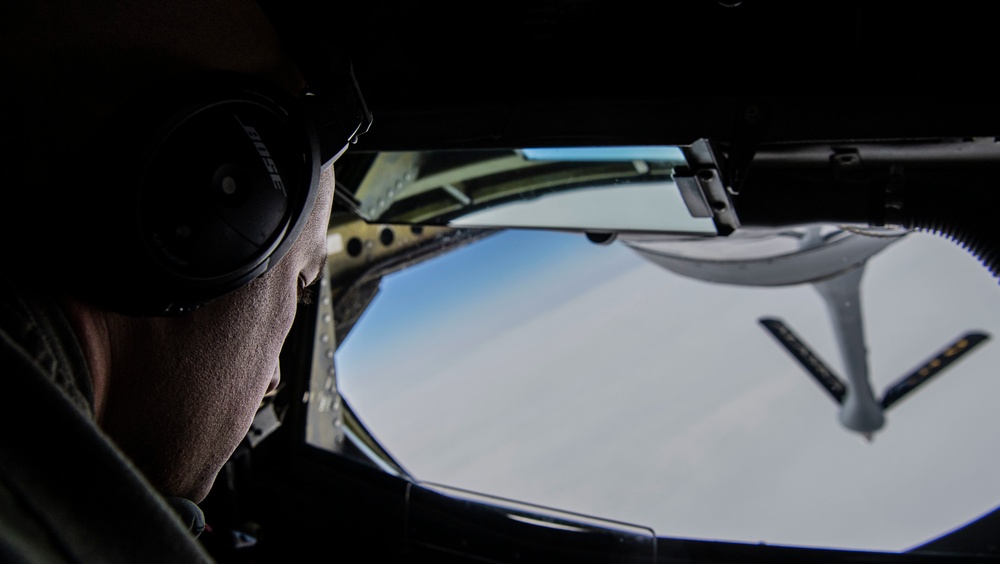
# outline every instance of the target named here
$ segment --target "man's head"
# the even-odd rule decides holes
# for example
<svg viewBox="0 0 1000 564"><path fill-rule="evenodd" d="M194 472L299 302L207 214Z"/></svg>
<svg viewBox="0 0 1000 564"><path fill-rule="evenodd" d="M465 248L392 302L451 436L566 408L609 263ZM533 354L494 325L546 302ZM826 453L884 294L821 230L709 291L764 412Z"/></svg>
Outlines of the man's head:
<svg viewBox="0 0 1000 564"><path fill-rule="evenodd" d="M192 312L173 317L134 317L70 304L71 314L84 331L110 346L92 348L87 356L94 380L96 419L101 426L164 493L200 501L208 492L217 473L245 435L265 393L274 390L279 380L278 354L292 324L300 294L320 276L326 256L326 230L332 199L332 166L324 171L318 201L300 237L276 266L251 283Z"/></svg>
<svg viewBox="0 0 1000 564"><path fill-rule="evenodd" d="M332 167L325 170L299 225L302 233L288 244L279 258L265 264L266 273L191 312L175 317L138 317L94 301L74 289L74 278L88 276L86 254L103 252L103 248L77 247L82 230L100 230L104 222L88 225L89 217L101 217L104 205L87 210L103 187L102 178L117 166L115 153L99 160L85 159L91 137L136 99L204 72L233 72L262 81L293 98L307 84L267 18L255 1L242 0L147 2L75 0L44 2L13 1L0 6L0 68L8 85L4 132L0 132L9 192L22 201L14 212L25 218L5 222L4 240L30 243L11 250L10 273L19 270L60 292L83 346L94 382L96 419L106 431L165 494L202 499L215 476L246 431L264 393L277 383L278 352L292 324L298 290L318 277L325 254L325 232L332 199ZM69 262L81 270L64 271L62 253L81 259ZM140 289L147 281L138 276L126 282ZM129 255L118 259L127 278ZM67 219L76 227L66 232Z"/></svg>
<svg viewBox="0 0 1000 564"><path fill-rule="evenodd" d="M59 273L47 281L72 285L74 293L126 313L155 314L189 308L229 291L256 277L285 251L301 226L313 201L321 157L317 137L304 105L294 97L306 85L255 3L246 1L165 7L161 5L71 6L56 16L18 29L23 41L12 40L5 64L20 85L13 126L2 133L18 158L5 171L13 173L10 184L31 211L8 225L14 235L27 233L40 243L30 246L24 260L35 259L30 272L51 267L50 250L62 247L68 231L79 246L64 255L62 267L77 273L70 282Z"/></svg>

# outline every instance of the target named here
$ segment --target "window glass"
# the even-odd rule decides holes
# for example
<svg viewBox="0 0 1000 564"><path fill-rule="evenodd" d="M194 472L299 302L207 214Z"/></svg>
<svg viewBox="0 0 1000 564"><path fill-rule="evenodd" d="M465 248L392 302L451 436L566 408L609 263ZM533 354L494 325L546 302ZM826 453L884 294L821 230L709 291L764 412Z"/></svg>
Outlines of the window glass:
<svg viewBox="0 0 1000 564"><path fill-rule="evenodd" d="M508 230L385 277L376 297L335 353L339 391L372 434L416 479L649 527L662 536L746 542L896 551L918 546L987 512L999 503L1000 427L993 416L1000 386L992 368L1000 364L1000 292L995 278L969 253L945 237L913 232L874 254L864 268L859 293L871 386L877 396L968 331L982 331L988 339L886 411L887 424L869 440L842 425L836 403L760 323L760 318L780 318L843 380L846 374L829 309L812 283L765 287L706 282L658 265L620 241L596 246L581 235L550 231Z"/></svg>

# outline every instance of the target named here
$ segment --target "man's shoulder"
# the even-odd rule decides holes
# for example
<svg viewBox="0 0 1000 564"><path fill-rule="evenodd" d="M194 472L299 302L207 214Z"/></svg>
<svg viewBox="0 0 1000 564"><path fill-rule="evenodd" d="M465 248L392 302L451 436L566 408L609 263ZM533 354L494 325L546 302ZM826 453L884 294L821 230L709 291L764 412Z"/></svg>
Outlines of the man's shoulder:
<svg viewBox="0 0 1000 564"><path fill-rule="evenodd" d="M58 562L67 561L67 555L59 550L50 535L18 500L5 481L0 481L0 542L0 562Z"/></svg>

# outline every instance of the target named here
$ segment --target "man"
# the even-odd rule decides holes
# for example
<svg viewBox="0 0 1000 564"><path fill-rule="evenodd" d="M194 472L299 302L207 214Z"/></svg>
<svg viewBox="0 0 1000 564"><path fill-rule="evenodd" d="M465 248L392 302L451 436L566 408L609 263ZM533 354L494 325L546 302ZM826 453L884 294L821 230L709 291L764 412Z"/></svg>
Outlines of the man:
<svg viewBox="0 0 1000 564"><path fill-rule="evenodd" d="M210 490L218 472L245 435L262 400L279 382L278 356L303 291L320 277L326 255L325 238L334 182L331 163L324 165L298 216L274 244L270 239L261 245L270 255L206 294L183 287L178 301L149 273L158 266L138 267L137 251L152 247L166 263L181 251L195 253L208 269L216 262L212 237L188 247L158 247L164 237L187 238L190 225L183 222L150 236L118 236L110 215L132 209L106 193L104 178L126 162L115 162L137 142L123 134L115 151L94 150L96 134L138 98L203 71L237 73L258 79L295 97L307 84L269 19L256 3L244 0L148 2L82 0L59 2L5 2L0 11L0 58L4 79L3 167L8 198L0 231L7 259L0 271L0 375L8 405L0 414L0 561L191 562L211 559L195 537L203 525L197 506ZM293 211L295 189L282 169L273 139L262 138L252 124L240 122L235 134L248 136L249 158L270 171L266 198L284 192ZM225 195L240 193L242 176L237 172L213 180ZM144 196L160 214L164 195ZM177 259L183 282L192 259ZM172 166L156 160L149 171ZM138 223L159 221L142 216ZM124 251L109 259L103 253Z"/></svg>

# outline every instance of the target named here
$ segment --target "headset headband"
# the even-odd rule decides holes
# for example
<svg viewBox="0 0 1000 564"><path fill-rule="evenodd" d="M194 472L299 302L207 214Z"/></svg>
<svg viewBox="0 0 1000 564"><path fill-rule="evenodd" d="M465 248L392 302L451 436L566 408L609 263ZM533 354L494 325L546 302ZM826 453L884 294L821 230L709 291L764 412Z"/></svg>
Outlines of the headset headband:
<svg viewBox="0 0 1000 564"><path fill-rule="evenodd" d="M356 143L361 135L368 131L372 122L372 115L364 100L354 72L353 64L345 47L336 51L328 42L321 39L329 35L329 31L321 29L320 18L313 17L312 9L304 8L296 2L276 0L257 0L260 6L276 31L283 45L287 47L309 86L303 101L308 107L320 141L322 163L328 163L343 154L349 144Z"/></svg>

